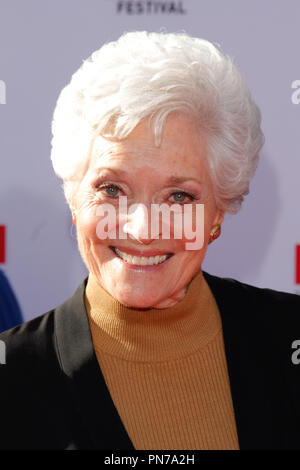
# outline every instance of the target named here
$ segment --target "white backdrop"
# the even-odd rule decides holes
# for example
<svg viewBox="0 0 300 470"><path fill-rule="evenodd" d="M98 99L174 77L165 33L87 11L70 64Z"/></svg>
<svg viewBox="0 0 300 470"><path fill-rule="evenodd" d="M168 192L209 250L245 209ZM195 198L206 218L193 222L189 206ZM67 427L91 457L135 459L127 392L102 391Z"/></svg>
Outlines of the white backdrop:
<svg viewBox="0 0 300 470"><path fill-rule="evenodd" d="M86 270L80 258L68 208L65 202L60 182L54 175L50 161L51 121L57 97L63 86L69 82L72 74L91 53L105 42L117 39L124 31L144 29L154 31L165 29L170 32L184 30L188 33L220 44L224 52L232 56L243 74L253 95L261 109L266 140L258 169L251 186L251 190L239 214L227 217L223 227L222 237L210 246L203 268L213 274L235 278L254 285L297 293L295 278L295 246L300 243L300 187L299 183L300 167L299 150L300 94L297 88L300 84L299 29L300 0L186 0L180 1L52 0L0 0L0 225L5 225L7 234L6 261L0 265L11 282L26 320L43 313L69 297L86 274Z"/></svg>

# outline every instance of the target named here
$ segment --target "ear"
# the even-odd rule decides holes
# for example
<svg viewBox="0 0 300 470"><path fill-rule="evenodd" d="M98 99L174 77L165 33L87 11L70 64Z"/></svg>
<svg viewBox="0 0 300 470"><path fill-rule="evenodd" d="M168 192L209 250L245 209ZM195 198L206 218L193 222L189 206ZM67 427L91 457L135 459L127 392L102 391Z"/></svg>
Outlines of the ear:
<svg viewBox="0 0 300 470"><path fill-rule="evenodd" d="M220 209L217 209L215 217L212 225L214 226L217 225L221 225L223 223L225 214L225 211Z"/></svg>
<svg viewBox="0 0 300 470"><path fill-rule="evenodd" d="M72 222L75 227L77 224L77 222L76 217L74 213L72 213Z"/></svg>

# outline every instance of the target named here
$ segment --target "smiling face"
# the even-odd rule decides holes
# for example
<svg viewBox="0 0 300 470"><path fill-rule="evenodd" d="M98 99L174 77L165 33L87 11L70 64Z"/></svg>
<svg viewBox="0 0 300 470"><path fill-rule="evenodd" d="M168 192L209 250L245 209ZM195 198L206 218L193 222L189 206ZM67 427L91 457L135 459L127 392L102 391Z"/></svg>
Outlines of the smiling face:
<svg viewBox="0 0 300 470"><path fill-rule="evenodd" d="M79 249L88 269L107 292L123 304L138 308L164 308L172 306L184 297L187 285L199 271L205 254L211 229L216 224L222 222L224 214L216 206L206 162L206 145L192 121L183 115L172 114L166 119L161 146L155 146L153 135L146 122L140 123L128 137L121 141L113 141L98 137L94 141L89 168L79 187L76 197L76 223ZM200 250L186 250L186 238L176 239L171 228L169 240L162 236L151 238L151 234L144 229L151 224L151 207L153 203L160 204L165 203L170 206L175 203L182 205L192 204L195 211L196 204L204 204L204 244ZM126 196L128 207L135 203L140 205L127 219L127 237L100 239L96 232L99 221L99 207L104 204L113 204L118 215L120 196ZM120 217L110 229L119 233Z"/></svg>

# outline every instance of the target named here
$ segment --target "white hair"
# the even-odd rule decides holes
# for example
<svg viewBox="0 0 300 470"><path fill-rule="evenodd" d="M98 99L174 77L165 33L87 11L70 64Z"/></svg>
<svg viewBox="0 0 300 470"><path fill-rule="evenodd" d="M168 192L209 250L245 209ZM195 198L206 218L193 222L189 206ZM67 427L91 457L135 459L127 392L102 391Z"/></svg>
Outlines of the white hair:
<svg viewBox="0 0 300 470"><path fill-rule="evenodd" d="M257 165L259 152L264 140L261 128L261 116L240 73L229 57L224 55L216 46L205 40L191 37L184 33L149 33L144 31L124 33L117 41L106 44L90 56L73 76L70 82L62 91L57 102L52 124L53 137L51 158L55 172L63 181L66 198L71 207L75 181L81 181L88 167L91 141L98 135L119 140L127 137L141 120L148 117L152 123L156 145L160 145L160 139L164 123L169 113L176 111L187 113L207 136L208 141L207 158L216 201L219 208L232 213L238 210L244 197L249 191L249 183Z"/></svg>

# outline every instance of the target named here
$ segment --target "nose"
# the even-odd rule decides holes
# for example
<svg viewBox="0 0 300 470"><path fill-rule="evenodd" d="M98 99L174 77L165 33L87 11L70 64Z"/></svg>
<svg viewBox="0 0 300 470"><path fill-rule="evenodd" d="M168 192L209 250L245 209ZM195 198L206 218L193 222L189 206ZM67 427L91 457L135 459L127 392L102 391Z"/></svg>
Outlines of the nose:
<svg viewBox="0 0 300 470"><path fill-rule="evenodd" d="M147 206L141 203L137 203L130 206L128 212L127 220L123 227L123 231L128 234L130 238L137 240L140 244L148 245L152 242L154 238L151 238L150 216L150 212Z"/></svg>

